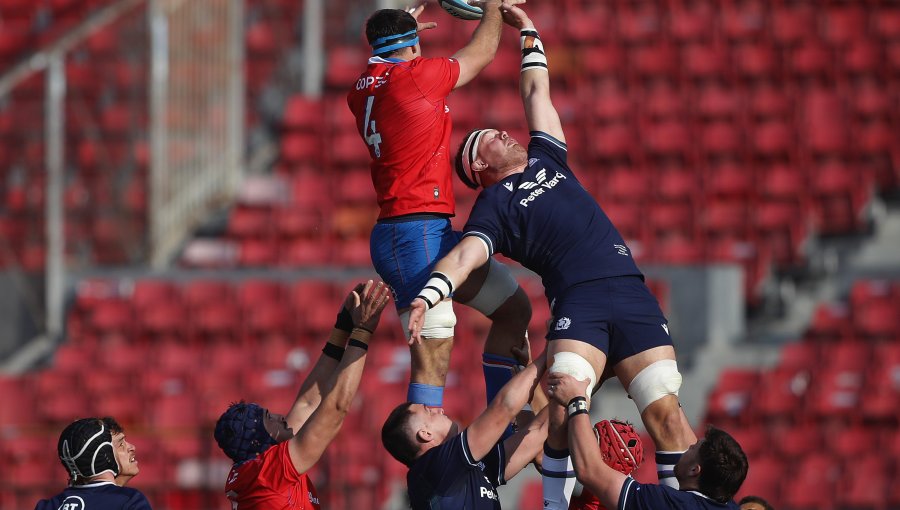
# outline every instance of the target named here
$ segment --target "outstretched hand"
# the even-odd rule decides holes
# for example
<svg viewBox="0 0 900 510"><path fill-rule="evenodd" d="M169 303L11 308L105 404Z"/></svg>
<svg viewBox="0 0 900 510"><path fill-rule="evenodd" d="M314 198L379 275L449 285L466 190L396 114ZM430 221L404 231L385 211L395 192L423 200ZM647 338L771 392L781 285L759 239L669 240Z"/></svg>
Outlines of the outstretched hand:
<svg viewBox="0 0 900 510"><path fill-rule="evenodd" d="M368 280L364 285L360 284L356 286L347 298L344 305L349 307L354 326L374 331L378 324L382 312L390 300L390 294L389 287L383 282L374 283L373 280Z"/></svg>
<svg viewBox="0 0 900 510"><path fill-rule="evenodd" d="M415 298L411 304L409 311L410 313L409 318L408 329L410 334L408 342L410 346L417 344L421 344L421 330L423 325L425 312L428 310L426 302L419 298Z"/></svg>
<svg viewBox="0 0 900 510"><path fill-rule="evenodd" d="M580 396L587 397L587 387L589 383L589 378L581 382L570 375L557 372L551 372L548 377L548 394L551 398L562 406L566 406L572 398Z"/></svg>
<svg viewBox="0 0 900 510"><path fill-rule="evenodd" d="M406 8L406 12L410 13L417 22L417 32L421 32L425 30L432 29L437 27L437 22L430 22L418 23L418 17L423 11L427 2L423 1L423 2L413 7Z"/></svg>
<svg viewBox="0 0 900 510"><path fill-rule="evenodd" d="M512 27L520 30L524 28L532 28L534 27L533 23L525 12L516 5L526 2L523 0L504 0L500 7L502 16L504 23Z"/></svg>

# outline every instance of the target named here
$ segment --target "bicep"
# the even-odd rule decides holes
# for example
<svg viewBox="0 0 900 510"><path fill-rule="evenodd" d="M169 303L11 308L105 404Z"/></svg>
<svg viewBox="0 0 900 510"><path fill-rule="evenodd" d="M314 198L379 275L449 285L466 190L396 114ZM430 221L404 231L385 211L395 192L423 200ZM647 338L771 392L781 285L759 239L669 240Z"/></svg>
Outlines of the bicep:
<svg viewBox="0 0 900 510"><path fill-rule="evenodd" d="M471 54L464 49L453 56L453 59L457 61L459 66L459 76L453 88L454 90L465 85L471 81L490 63L490 59L484 59L483 56Z"/></svg>
<svg viewBox="0 0 900 510"><path fill-rule="evenodd" d="M467 429L467 440L470 453L475 461L480 460L486 456L497 443L506 429L510 422L509 415L497 406L491 405L479 416L477 417Z"/></svg>

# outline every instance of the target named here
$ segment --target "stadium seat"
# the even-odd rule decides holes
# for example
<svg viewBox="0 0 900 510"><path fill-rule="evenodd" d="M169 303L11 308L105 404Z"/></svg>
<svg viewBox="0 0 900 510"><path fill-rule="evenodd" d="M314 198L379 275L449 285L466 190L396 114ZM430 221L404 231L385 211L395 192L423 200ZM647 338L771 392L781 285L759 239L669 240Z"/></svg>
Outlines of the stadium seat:
<svg viewBox="0 0 900 510"><path fill-rule="evenodd" d="M751 82L778 80L780 76L780 71L778 57L774 49L770 44L761 42L746 42L738 45L733 49L731 61L735 67L734 71L737 76Z"/></svg>
<svg viewBox="0 0 900 510"><path fill-rule="evenodd" d="M816 453L807 456L802 460L793 477L786 477L783 481L782 490L782 500L787 507L798 510L811 509L833 509L836 495L835 487L839 479L839 464L835 459L821 453Z"/></svg>
<svg viewBox="0 0 900 510"><path fill-rule="evenodd" d="M709 169L704 177L707 196L711 199L730 199L746 203L754 195L754 176L753 167L743 166L735 162L726 162ZM735 149L739 141L735 140ZM748 215L748 219L752 219L752 215Z"/></svg>
<svg viewBox="0 0 900 510"><path fill-rule="evenodd" d="M839 303L823 303L818 306L815 311L809 327L805 334L808 338L820 340L835 340L852 337L852 333L849 310L846 305Z"/></svg>
<svg viewBox="0 0 900 510"><path fill-rule="evenodd" d="M271 213L268 208L254 207L239 207L231 211L228 222L227 231L229 236L239 239L244 238L267 239L272 235L272 223Z"/></svg>
<svg viewBox="0 0 900 510"><path fill-rule="evenodd" d="M294 95L289 98L285 107L283 122L283 129L290 131L302 131L315 132L320 129L323 124L323 111L322 102L317 100L305 97L301 95Z"/></svg>
<svg viewBox="0 0 900 510"><path fill-rule="evenodd" d="M765 495L773 504L778 500L779 486L782 480L789 475L788 465L781 459L771 454L764 453L759 456L749 458L749 465L747 477L735 497L736 501L747 495Z"/></svg>
<svg viewBox="0 0 900 510"><path fill-rule="evenodd" d="M882 510L890 507L887 500L888 488L892 485L889 473L891 472L889 462L879 454L873 452L863 456L858 456L845 463L843 479L837 492L837 504L844 508Z"/></svg>
<svg viewBox="0 0 900 510"><path fill-rule="evenodd" d="M796 3L780 2L774 6L770 13L772 38L779 46L788 47L795 45L809 39L815 35L817 31L816 9L814 5L805 3Z"/></svg>
<svg viewBox="0 0 900 510"><path fill-rule="evenodd" d="M868 30L868 22L865 7L859 4L851 5L831 5L824 11L823 36L828 43L835 47L845 46L864 37Z"/></svg>

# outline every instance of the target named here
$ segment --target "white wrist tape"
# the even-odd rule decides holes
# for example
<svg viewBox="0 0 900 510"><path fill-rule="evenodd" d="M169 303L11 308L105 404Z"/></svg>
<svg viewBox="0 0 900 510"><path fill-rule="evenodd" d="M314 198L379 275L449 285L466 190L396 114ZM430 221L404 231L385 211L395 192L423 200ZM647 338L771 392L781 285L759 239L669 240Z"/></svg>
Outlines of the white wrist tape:
<svg viewBox="0 0 900 510"><path fill-rule="evenodd" d="M520 39L522 54L522 58L521 73L533 69L540 69L548 71L548 64L543 45L537 31L532 28L520 30Z"/></svg>
<svg viewBox="0 0 900 510"><path fill-rule="evenodd" d="M421 298L425 301L429 309L433 308L442 301L452 295L453 287L452 283L448 277L442 273L436 271L431 273L431 277L426 284L417 297Z"/></svg>

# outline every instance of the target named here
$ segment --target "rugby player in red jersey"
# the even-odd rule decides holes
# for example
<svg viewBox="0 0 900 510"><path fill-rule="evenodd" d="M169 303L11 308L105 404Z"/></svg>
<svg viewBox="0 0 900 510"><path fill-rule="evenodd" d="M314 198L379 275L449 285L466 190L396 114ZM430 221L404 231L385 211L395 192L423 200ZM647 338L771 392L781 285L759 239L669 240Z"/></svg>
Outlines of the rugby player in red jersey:
<svg viewBox="0 0 900 510"><path fill-rule="evenodd" d="M383 9L374 13L366 23L366 37L374 50L366 68L347 94L348 105L371 156L371 174L381 212L370 237L370 250L374 268L392 290L403 328L406 333L410 304L427 281L435 263L457 244L460 235L451 228L450 219L455 213L450 155L451 111L448 94L471 81L495 57L502 26L500 6L519 4L525 0L473 0L468 3L481 7L483 15L468 44L450 57L425 57L419 41L419 33L437 25L417 22L425 4L412 9ZM526 295L504 265L492 260L477 269L467 283L454 290L452 299L477 309L493 321L484 350L483 362L488 402L511 377L516 363L511 349L522 344L532 310ZM450 294L441 296L425 315L422 335L427 341L411 346L411 380L406 400L430 407L443 407L443 393L456 322Z"/></svg>
<svg viewBox="0 0 900 510"><path fill-rule="evenodd" d="M277 415L256 404L241 402L231 405L216 422L215 435L218 445L235 463L226 482L226 494L235 509L287 510L321 509L317 493L307 474L339 431L357 390L365 363L369 340L389 299L388 288L381 282L375 284L370 280L364 285L358 285L348 296L338 315L335 327L317 362L301 387L294 403L287 415Z"/></svg>

